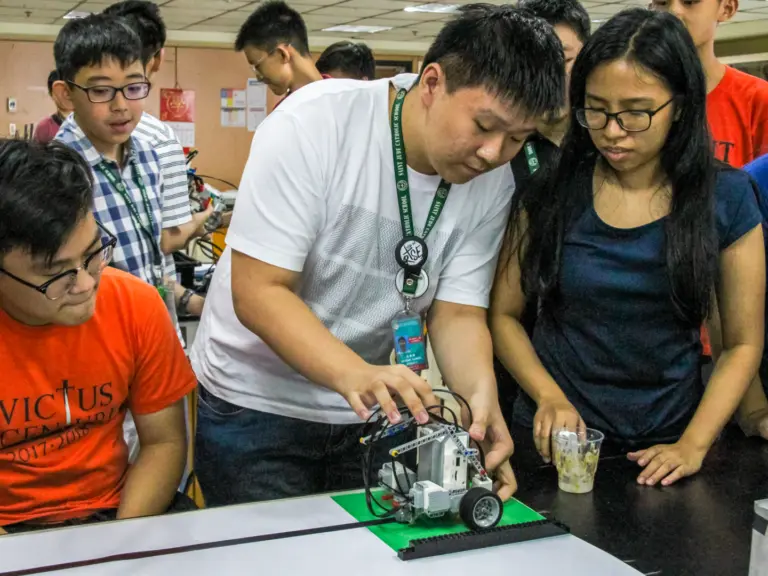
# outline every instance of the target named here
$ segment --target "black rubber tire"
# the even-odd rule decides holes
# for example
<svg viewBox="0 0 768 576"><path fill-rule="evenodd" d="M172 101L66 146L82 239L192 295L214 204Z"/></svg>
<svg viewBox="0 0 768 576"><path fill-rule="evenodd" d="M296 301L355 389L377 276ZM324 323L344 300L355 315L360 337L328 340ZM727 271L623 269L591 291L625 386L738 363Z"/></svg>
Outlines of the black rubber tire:
<svg viewBox="0 0 768 576"><path fill-rule="evenodd" d="M497 494L482 487L473 487L465 493L461 500L459 508L459 514L464 523L472 530L485 530L495 527L499 522L503 514L503 503ZM490 513L494 516L481 524L478 524L475 512L479 505L483 505L486 509L490 508Z"/></svg>

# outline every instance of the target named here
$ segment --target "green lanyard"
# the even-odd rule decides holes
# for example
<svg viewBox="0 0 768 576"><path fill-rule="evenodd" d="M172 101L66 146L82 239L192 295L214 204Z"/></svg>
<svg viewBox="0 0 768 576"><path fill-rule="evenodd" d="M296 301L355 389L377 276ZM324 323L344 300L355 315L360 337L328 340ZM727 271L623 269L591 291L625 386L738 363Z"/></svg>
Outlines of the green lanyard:
<svg viewBox="0 0 768 576"><path fill-rule="evenodd" d="M139 229L149 240L153 254L153 262L155 267L160 267L162 264L162 258L158 244L153 232L155 224L152 208L143 180L136 166L131 162L134 177L133 179L140 191L145 209L147 213L149 225L149 231L144 225L135 204L129 195L122 179L108 163L103 161L96 166L105 176L111 185L123 199L127 206L132 218ZM157 273L153 269L153 274Z"/></svg>
<svg viewBox="0 0 768 576"><path fill-rule="evenodd" d="M424 241L435 225L447 200L451 184L441 179L431 205L421 238L415 235L412 217L406 155L402 129L402 109L407 91L402 89L397 92L391 114L391 127L396 186L403 238L396 248L396 259L405 272L405 281L402 288L406 296L412 296L416 293L421 270L427 258L427 249Z"/></svg>
<svg viewBox="0 0 768 576"><path fill-rule="evenodd" d="M529 141L525 143L524 148L529 171L532 176L535 172L539 169L540 165L536 151L533 142Z"/></svg>

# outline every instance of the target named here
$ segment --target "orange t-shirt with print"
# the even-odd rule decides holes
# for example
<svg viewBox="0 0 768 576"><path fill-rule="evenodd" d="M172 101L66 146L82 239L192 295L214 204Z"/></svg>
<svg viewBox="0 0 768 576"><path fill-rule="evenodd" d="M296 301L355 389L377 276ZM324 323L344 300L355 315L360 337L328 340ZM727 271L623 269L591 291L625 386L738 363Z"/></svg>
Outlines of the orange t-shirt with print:
<svg viewBox="0 0 768 576"><path fill-rule="evenodd" d="M28 326L15 321L0 309L0 484L0 526L26 521L53 522L87 516L96 511L118 507L128 467L128 454L122 428L126 407L136 415L154 413L172 405L194 389L197 381L180 344L165 306L155 288L130 275L108 267L102 274L93 317L80 326Z"/></svg>
<svg viewBox="0 0 768 576"><path fill-rule="evenodd" d="M718 85L707 95L707 117L715 148L715 157L735 167L739 168L761 156L768 153L768 82L730 67L726 67L726 72Z"/></svg>

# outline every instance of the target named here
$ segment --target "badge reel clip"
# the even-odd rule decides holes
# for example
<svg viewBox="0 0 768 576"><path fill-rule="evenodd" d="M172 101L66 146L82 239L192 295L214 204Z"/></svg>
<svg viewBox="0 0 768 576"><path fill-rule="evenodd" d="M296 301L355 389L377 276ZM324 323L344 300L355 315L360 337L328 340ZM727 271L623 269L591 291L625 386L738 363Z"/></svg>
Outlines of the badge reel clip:
<svg viewBox="0 0 768 576"><path fill-rule="evenodd" d="M423 240L413 237L402 239L396 249L396 259L401 268L396 277L396 286L405 299L405 308L392 322L394 344L396 363L404 365L417 373L428 368L425 337L421 315L411 310L412 300L421 296L427 291L429 284L429 279L422 267L427 257L427 248Z"/></svg>

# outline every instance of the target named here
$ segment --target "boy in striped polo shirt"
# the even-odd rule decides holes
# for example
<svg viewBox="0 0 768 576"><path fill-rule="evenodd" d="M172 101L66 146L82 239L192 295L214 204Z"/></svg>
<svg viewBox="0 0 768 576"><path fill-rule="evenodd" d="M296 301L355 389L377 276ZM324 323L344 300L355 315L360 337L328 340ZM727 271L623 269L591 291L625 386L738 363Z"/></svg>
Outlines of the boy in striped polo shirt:
<svg viewBox="0 0 768 576"><path fill-rule="evenodd" d="M145 111L133 133L138 138L150 144L157 154L163 178L162 199L162 250L165 254L166 274L175 276L175 266L171 252L183 249L191 239L205 235L204 223L212 212L212 205L204 212L191 214L188 192L186 160L183 150L173 131L168 125ZM157 4L144 0L125 0L107 7L102 13L120 18L138 34L142 44L142 59L149 82L159 70L163 57L163 50L166 39L166 29ZM176 290L176 302L181 304L182 311L199 316L202 312L204 297L190 293L177 285Z"/></svg>

